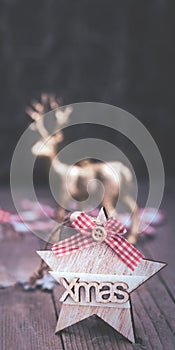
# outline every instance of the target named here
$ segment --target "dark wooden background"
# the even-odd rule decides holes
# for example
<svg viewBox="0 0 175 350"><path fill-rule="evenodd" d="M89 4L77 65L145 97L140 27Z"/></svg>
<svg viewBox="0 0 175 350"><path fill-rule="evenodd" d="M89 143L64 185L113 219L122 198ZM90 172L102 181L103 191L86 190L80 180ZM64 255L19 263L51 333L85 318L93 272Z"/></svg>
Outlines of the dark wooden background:
<svg viewBox="0 0 175 350"><path fill-rule="evenodd" d="M64 104L82 101L96 101L110 103L125 109L132 113L142 121L154 137L162 153L167 175L174 175L174 165L172 161L172 154L175 125L174 118L175 45L174 41L175 23L175 6L174 1L164 0L107 0L78 0L74 1L52 0L25 1L21 0L0 0L0 155L1 159L0 176L1 183L8 183L10 161L16 143L19 137L29 123L29 119L23 110L33 97L39 97L42 91L51 92L63 97ZM140 164L136 159L136 168ZM123 141L126 149L127 142ZM120 147L120 138L117 145Z"/></svg>

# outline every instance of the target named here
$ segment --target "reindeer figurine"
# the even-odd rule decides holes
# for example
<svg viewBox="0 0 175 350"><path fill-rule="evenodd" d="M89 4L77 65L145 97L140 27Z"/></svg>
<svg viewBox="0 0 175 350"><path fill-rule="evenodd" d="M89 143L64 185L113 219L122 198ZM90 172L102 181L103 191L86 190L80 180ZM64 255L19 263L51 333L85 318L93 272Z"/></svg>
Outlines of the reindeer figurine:
<svg viewBox="0 0 175 350"><path fill-rule="evenodd" d="M36 122L31 124L32 130L37 130L41 136L41 138L32 148L32 153L37 156L42 156L49 157L54 171L60 176L64 183L65 179L68 173L68 191L72 197L79 201L85 200L88 196L87 187L89 181L96 179L102 183L104 187L104 196L101 205L105 207L107 212L108 216L116 216L117 214L115 208L120 190L120 198L125 205L127 205L132 213L132 220L130 232L128 236L129 243L136 244L138 233L138 207L135 201L129 193L129 189L132 184L132 175L129 169L120 162L115 161L106 163L92 163L91 160L82 161L78 164L71 166L60 161L56 155L58 144L62 142L63 138L63 132L60 130L51 136L46 128L44 124L44 115L47 111L46 107L51 109L55 109L55 116L58 127L66 126L73 108L67 107L64 111L60 109L60 105L54 97L53 95L42 94L41 99L41 103L35 100L31 103L33 108L27 108L25 112ZM65 209L61 207L58 210L58 222L62 221L65 214ZM66 204L69 199L64 193L63 202ZM117 173L117 178L113 175ZM94 192L97 188L93 188Z"/></svg>

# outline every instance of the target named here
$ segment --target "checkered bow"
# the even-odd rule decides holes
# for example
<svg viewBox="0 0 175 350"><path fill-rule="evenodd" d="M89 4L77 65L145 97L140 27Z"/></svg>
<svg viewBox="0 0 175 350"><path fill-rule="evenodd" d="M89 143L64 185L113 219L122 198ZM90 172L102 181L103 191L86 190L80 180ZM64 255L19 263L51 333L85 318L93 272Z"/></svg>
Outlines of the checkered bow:
<svg viewBox="0 0 175 350"><path fill-rule="evenodd" d="M97 223L103 226L107 234L106 238L104 240L101 244L106 244L111 247L122 261L132 270L138 265L143 255L132 245L122 236L126 232L126 228L116 219L112 217L107 220L102 207L97 219L89 216L84 212L80 213L72 223L72 225L78 232L77 234L58 243L53 245L51 249L55 255L59 257L65 255L82 250L82 249L93 246L100 243L95 242L92 236L92 231L94 227L97 227Z"/></svg>

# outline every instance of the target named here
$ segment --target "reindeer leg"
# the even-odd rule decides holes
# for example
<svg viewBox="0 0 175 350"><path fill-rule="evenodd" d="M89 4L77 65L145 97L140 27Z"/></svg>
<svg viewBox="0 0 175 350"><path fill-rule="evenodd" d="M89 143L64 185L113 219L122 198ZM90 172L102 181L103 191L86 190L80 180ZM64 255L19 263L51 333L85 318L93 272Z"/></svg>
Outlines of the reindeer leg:
<svg viewBox="0 0 175 350"><path fill-rule="evenodd" d="M64 218L65 213L65 209L63 207L59 206L57 213L57 219L58 223L60 223L61 224Z"/></svg>
<svg viewBox="0 0 175 350"><path fill-rule="evenodd" d="M105 198L102 203L102 205L105 209L107 213L108 217L112 217L112 216L116 218L117 218L117 212L114 204L112 200L111 202L111 198L110 200L106 198Z"/></svg>
<svg viewBox="0 0 175 350"><path fill-rule="evenodd" d="M138 208L137 204L133 198L130 196L128 195L123 198L123 202L128 206L132 213L132 217L131 228L130 233L128 237L128 241L132 244L135 244L137 242L139 230L138 219Z"/></svg>

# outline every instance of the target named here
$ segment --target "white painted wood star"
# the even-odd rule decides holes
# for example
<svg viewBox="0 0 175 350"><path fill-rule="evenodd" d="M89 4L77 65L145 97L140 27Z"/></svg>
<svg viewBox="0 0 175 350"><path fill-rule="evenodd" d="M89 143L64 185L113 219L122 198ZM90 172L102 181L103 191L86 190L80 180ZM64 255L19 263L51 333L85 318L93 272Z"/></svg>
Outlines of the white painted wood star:
<svg viewBox="0 0 175 350"><path fill-rule="evenodd" d="M109 246L103 242L74 253L58 257L51 251L38 251L39 256L45 261L52 270L51 275L60 283L65 287L65 292L59 300L63 302L56 329L57 332L78 322L90 316L95 314L106 322L132 342L135 342L135 338L132 321L131 308L130 293L138 287L165 266L167 264L143 259L133 272L117 255ZM99 217L102 221L102 212Z"/></svg>

